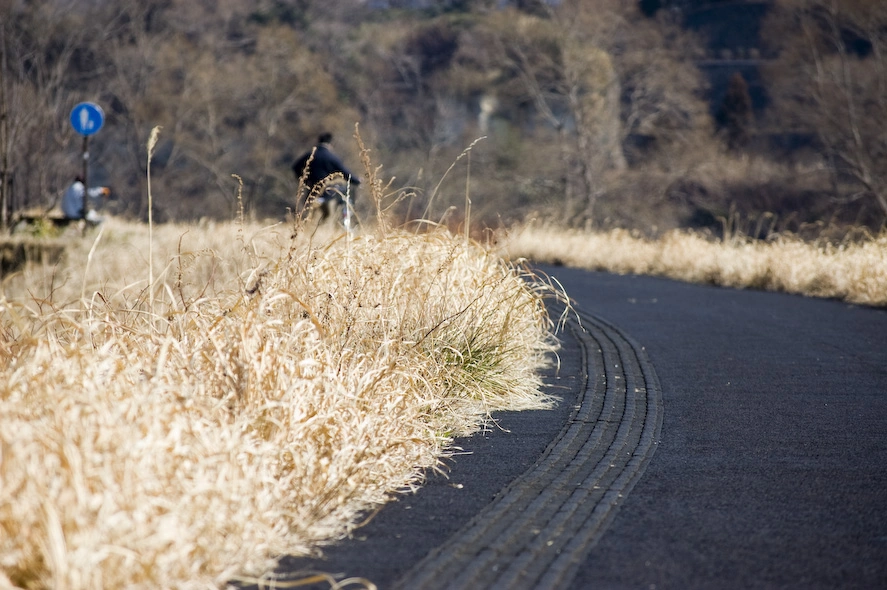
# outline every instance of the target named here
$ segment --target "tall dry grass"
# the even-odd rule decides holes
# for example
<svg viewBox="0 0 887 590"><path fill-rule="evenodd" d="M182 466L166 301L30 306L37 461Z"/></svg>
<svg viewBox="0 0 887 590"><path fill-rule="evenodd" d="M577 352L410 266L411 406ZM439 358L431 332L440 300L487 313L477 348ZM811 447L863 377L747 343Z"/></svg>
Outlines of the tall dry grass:
<svg viewBox="0 0 887 590"><path fill-rule="evenodd" d="M496 409L548 408L552 400L541 394L539 372L556 346L543 299L554 292L546 283L477 244L443 231L404 233L389 229L351 239L282 225L267 227L238 223L152 227L108 219L99 232L72 242L63 265L36 265L3 280L0 321L0 587L74 589L127 588L219 588L231 580L262 576L281 554L309 554L355 527L361 516L399 491L420 486L426 469L438 467L454 436L476 431Z"/></svg>
<svg viewBox="0 0 887 590"><path fill-rule="evenodd" d="M619 273L661 276L689 282L712 284L730 287L759 289L838 299L853 303L875 306L887 306L887 233L854 240L810 242L791 234L776 234L766 241L756 240L732 232L720 241L700 233L683 230L674 230L657 239L648 239L626 230L600 232L564 229L544 223L530 222L504 233L500 246L502 254L513 259L524 257L540 263L555 263L575 267Z"/></svg>

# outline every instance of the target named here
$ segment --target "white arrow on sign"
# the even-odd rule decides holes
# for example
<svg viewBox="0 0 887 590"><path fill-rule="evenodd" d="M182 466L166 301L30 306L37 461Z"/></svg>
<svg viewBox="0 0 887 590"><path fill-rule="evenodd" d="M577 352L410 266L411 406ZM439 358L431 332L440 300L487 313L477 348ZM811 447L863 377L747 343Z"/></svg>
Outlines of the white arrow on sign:
<svg viewBox="0 0 887 590"><path fill-rule="evenodd" d="M104 114L102 110L98 105L88 102L84 102L75 106L71 113L70 120L72 126L77 133L86 136L92 135L100 130L104 121Z"/></svg>

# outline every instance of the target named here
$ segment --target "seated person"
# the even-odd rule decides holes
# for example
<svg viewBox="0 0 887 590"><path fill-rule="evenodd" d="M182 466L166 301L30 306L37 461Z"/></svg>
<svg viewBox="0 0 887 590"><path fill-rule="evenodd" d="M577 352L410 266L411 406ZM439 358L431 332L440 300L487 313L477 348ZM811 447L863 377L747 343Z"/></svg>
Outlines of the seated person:
<svg viewBox="0 0 887 590"><path fill-rule="evenodd" d="M96 209L102 205L101 197L107 197L110 193L110 189L106 187L90 187L88 190L90 207L87 212L85 209L84 196L85 187L82 176L77 176L74 181L65 192L63 196L61 205L62 211L66 218L71 220L84 219L89 222L94 223L100 223L103 219L96 213Z"/></svg>

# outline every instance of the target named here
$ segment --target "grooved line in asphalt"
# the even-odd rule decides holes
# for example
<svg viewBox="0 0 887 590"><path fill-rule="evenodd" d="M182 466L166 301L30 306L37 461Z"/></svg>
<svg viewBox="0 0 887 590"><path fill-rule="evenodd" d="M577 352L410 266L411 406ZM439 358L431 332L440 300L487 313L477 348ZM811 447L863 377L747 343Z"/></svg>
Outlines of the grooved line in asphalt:
<svg viewBox="0 0 887 590"><path fill-rule="evenodd" d="M662 401L658 378L644 351L616 327L581 311L569 325L570 334L579 344L583 360L583 380L574 414L537 463L501 491L496 498L464 527L417 564L394 585L398 589L530 588L564 588L573 579L584 557L601 536L623 500L641 476L654 451L662 420Z"/></svg>

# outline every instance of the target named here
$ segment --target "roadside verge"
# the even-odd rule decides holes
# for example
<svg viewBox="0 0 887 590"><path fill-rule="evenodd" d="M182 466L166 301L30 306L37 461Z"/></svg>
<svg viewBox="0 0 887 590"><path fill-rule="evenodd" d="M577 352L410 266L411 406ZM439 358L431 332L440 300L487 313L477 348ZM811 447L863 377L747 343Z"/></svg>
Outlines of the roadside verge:
<svg viewBox="0 0 887 590"><path fill-rule="evenodd" d="M662 398L658 378L643 349L614 326L582 312L568 328L581 350L583 362L581 388L573 415L536 464L502 490L493 501L451 538L433 551L396 582L395 588L451 589L474 588L566 588L588 551L593 547L645 469L655 449L662 423Z"/></svg>
<svg viewBox="0 0 887 590"><path fill-rule="evenodd" d="M302 579L314 572L330 572L337 578L357 576L385 588L566 588L584 557L595 544L646 467L656 447L662 420L662 397L657 376L644 351L618 328L581 311L569 321L563 334L559 369L552 369L546 377L550 393L563 399L557 408L547 411L497 413L497 427L456 442L466 453L456 455L446 475L433 476L419 492L389 504L350 539L325 549L323 559L283 558L275 582Z"/></svg>

